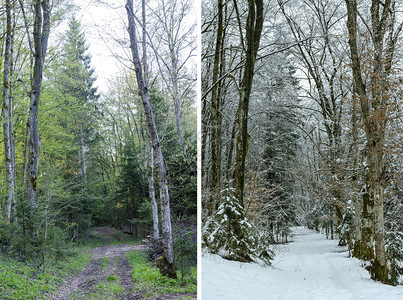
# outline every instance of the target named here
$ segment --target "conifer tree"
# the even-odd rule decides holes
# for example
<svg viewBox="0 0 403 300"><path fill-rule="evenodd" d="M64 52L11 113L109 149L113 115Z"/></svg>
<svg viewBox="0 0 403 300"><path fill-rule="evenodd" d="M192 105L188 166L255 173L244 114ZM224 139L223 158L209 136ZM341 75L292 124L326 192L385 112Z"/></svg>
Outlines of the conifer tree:
<svg viewBox="0 0 403 300"><path fill-rule="evenodd" d="M73 160L72 165L77 165L73 162L78 161L78 177L79 181L75 193L80 194L83 200L77 207L76 205L77 213L70 214L74 221L80 224L77 235L84 234L89 227L90 217L88 207L88 185L87 174L88 162L87 149L89 144L94 141L94 132L96 124L97 107L97 103L99 96L94 85L96 79L94 75L94 71L91 67L91 58L88 53L88 47L86 43L85 36L81 29L80 23L74 18L70 21L68 30L66 33L66 41L63 47L61 62L61 68L58 72L58 87L62 94L66 108L66 112L69 116L68 124L65 124L66 128L72 132L76 138L76 147L72 151L78 151L78 159L76 152L71 154L70 159Z"/></svg>

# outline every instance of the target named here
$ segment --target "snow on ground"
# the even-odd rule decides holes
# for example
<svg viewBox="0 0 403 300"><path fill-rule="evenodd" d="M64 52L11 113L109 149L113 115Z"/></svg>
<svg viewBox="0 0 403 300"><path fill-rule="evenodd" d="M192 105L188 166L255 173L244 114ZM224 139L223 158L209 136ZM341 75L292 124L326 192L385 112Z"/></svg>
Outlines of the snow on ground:
<svg viewBox="0 0 403 300"><path fill-rule="evenodd" d="M371 281L368 271L360 266L360 261L354 258L347 258L347 251L337 246L337 240L327 240L323 234L318 234L306 228L297 227L294 234L294 241L286 245L278 246L274 249L276 253L272 267L262 267L257 264L243 263L226 260L217 255L204 253L202 259L202 300L209 300L234 299L251 300L255 299L312 300L357 300L361 299L370 300L403 300L403 286L394 287Z"/></svg>

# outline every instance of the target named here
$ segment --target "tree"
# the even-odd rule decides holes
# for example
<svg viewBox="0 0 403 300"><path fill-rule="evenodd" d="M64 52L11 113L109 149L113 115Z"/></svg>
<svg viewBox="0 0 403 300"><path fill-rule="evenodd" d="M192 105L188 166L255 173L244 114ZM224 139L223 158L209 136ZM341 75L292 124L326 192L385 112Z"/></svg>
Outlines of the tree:
<svg viewBox="0 0 403 300"><path fill-rule="evenodd" d="M313 100L318 110L320 119L319 130L324 129L323 138L319 144L322 164L321 171L327 178L326 192L331 200L328 204L333 207L337 222L341 221L346 202L343 189L345 174L340 165L344 158L343 154L347 145L342 143L343 134L342 126L345 104L346 89L342 85L343 70L341 66L343 62L343 54L339 51L337 35L342 33L337 25L342 13L339 4L332 1L303 0L299 2L302 8L310 14L307 18L301 18L294 9L286 6L287 2L277 0L279 6L289 28L290 34L295 42L294 56L300 61L302 70L306 73L309 85L306 91L308 97ZM337 177L337 181L331 179Z"/></svg>
<svg viewBox="0 0 403 300"><path fill-rule="evenodd" d="M83 187L87 190L87 168L86 147L93 133L96 121L97 109L97 102L99 98L97 94L97 89L93 86L95 81L94 71L91 67L91 58L87 53L88 49L84 35L81 31L80 24L74 17L70 22L68 31L66 32L67 40L64 47L62 62L62 67L60 71L60 87L64 96L71 102L68 104L72 111L74 121L76 126L75 131L77 138L77 143L79 152L78 159L80 166L80 172L82 179Z"/></svg>
<svg viewBox="0 0 403 300"><path fill-rule="evenodd" d="M64 174L65 179L74 183L74 188L71 186L72 196L83 200L64 212L68 215L69 222L77 223L76 232L71 231L71 237L79 238L84 236L88 233L91 221L91 204L89 199L91 191L88 182L88 169L92 167L88 162L91 154L88 150L89 146L95 146L97 141L96 131L97 129L97 117L100 116L97 90L94 86L95 80L94 71L91 67L91 58L88 54L88 48L84 34L82 32L80 24L74 17L69 21L69 27L65 35L66 39L57 65L51 70L47 72L48 77L52 79L52 83L51 87L55 105L60 107L63 112L62 119L60 122L69 136L70 147L65 148L68 152L66 159Z"/></svg>
<svg viewBox="0 0 403 300"><path fill-rule="evenodd" d="M221 134L222 126L221 120L222 116L220 111L222 102L222 95L221 93L222 87L221 83L216 84L223 71L222 69L223 59L223 38L224 34L223 21L223 0L218 0L218 17L216 41L215 46L213 70L212 81L213 85L211 93L211 107L210 111L211 115L211 195L208 196L208 205L207 209L208 215L212 215L216 210L218 208L221 190L221 172L222 138Z"/></svg>
<svg viewBox="0 0 403 300"><path fill-rule="evenodd" d="M152 11L156 21L155 27L161 27L161 30L156 30L154 34L156 35L151 44L154 52L156 56L159 72L166 86L166 91L169 95L174 107L178 142L183 152L185 149L181 122L183 117L184 104L193 97L191 90L193 89L196 79L187 67L187 63L194 55L196 48L194 31L196 26L196 22L187 23L185 21L192 9L192 1L186 0L175 0L167 1L163 0L159 4L157 9ZM143 31L143 44L146 40L146 35ZM146 25L142 25L144 30Z"/></svg>
<svg viewBox="0 0 403 300"><path fill-rule="evenodd" d="M5 4L6 12L6 40L4 54L3 92L3 110L2 110L4 138L5 154L7 190L7 194L5 204L4 217L6 222L10 221L12 211L12 207L15 203L16 179L15 168L16 170L15 161L15 150L13 116L13 60L14 28L12 23L14 16L14 7L10 0L7 0Z"/></svg>
<svg viewBox="0 0 403 300"><path fill-rule="evenodd" d="M245 163L248 150L250 137L248 133L248 118L249 104L253 80L255 63L263 27L263 0L251 1L248 1L248 15L246 27L246 55L244 70L240 90L240 99L238 109L237 124L238 122L238 132L236 144L235 173L235 195L241 206L243 207L243 201L245 181Z"/></svg>
<svg viewBox="0 0 403 300"><path fill-rule="evenodd" d="M358 257L372 260L370 271L373 278L384 282L388 282L388 270L386 262L384 231L384 168L385 134L388 121L388 109L390 105L390 86L387 79L391 74L395 45L402 27L395 28L395 1L388 0L383 3L378 0L371 0L371 27L366 27L370 42L369 49L365 49L372 58L368 61L360 54L359 43L360 30L358 24L359 10L357 0L346 1L347 15L347 26L349 34L349 46L351 58L351 67L353 75L354 93L358 98L360 106L367 144L367 159L368 167L365 181L366 187L363 196L363 216L361 241L355 247L355 253ZM370 85L365 84L364 75L369 78Z"/></svg>
<svg viewBox="0 0 403 300"><path fill-rule="evenodd" d="M169 277L176 278L176 274L174 264L173 244L172 240L171 217L170 213L169 196L164 159L161 148L160 141L156 128L153 111L149 96L148 83L144 76L140 60L138 48L137 44L136 27L133 8L133 0L127 0L126 7L129 25L128 30L130 41L130 46L133 60L133 64L135 69L139 93L141 97L147 121L147 127L155 154L158 166L158 174L159 178L162 220L162 236L164 252L164 256L160 261L160 268L162 272Z"/></svg>
<svg viewBox="0 0 403 300"><path fill-rule="evenodd" d="M48 0L41 1L39 0L33 0L34 13L33 40L33 45L30 45L33 57L34 57L33 76L31 80L30 101L29 126L29 131L30 135L29 144L28 188L28 196L31 207L37 207L38 187L38 175L39 153L41 141L38 128L39 120L39 105L43 76L44 62L47 50L49 34L50 32L50 20L51 12ZM27 32L30 29L26 28Z"/></svg>

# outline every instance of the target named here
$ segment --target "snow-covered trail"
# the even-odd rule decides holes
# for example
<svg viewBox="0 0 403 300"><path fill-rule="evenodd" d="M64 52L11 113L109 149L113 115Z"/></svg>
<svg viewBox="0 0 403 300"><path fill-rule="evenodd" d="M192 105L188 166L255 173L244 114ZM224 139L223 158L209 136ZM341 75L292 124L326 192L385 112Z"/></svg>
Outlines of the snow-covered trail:
<svg viewBox="0 0 403 300"><path fill-rule="evenodd" d="M359 260L346 257L347 253L344 248L337 247L337 240L327 240L323 234L318 234L305 228L300 227L295 229L294 241L284 246L279 246L275 249L276 255L272 267L262 267L256 264L248 264L225 260L216 255L203 254L202 261L202 300L236 299L249 300L255 299L314 300L354 300L358 299L373 300L403 300L403 286L394 287L381 284L371 280L367 271L361 267Z"/></svg>

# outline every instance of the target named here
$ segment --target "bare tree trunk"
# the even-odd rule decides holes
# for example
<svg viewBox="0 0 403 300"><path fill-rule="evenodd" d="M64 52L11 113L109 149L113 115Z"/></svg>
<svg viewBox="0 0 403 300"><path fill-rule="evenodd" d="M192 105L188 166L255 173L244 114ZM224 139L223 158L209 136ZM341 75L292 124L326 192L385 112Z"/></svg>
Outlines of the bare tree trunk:
<svg viewBox="0 0 403 300"><path fill-rule="evenodd" d="M29 118L26 125L25 141L24 146L25 144L24 151L24 161L23 172L22 189L22 193L26 192L25 191L27 179L28 160L29 148L29 141L30 133L29 129L30 123Z"/></svg>
<svg viewBox="0 0 403 300"><path fill-rule="evenodd" d="M357 97L364 98L359 100L362 103L367 96L361 73L361 66L357 43L358 28L357 19L357 5L356 1L351 2L346 0L348 14L347 25L349 33L349 42L352 64L352 69L354 81L354 92L357 93ZM355 250L353 254L362 259L372 259L374 255L372 247L373 247L373 220L368 213L368 206L367 193L363 197L363 208L361 232L361 238L359 245L355 244Z"/></svg>
<svg viewBox="0 0 403 300"><path fill-rule="evenodd" d="M154 152L151 141L148 126L147 128L147 133L149 149L147 163L148 171L149 194L152 207L153 222L153 226L154 238L159 241L160 235L159 230L158 207L155 197L154 180ZM143 38L142 45L143 55L142 59L144 71L144 77L147 82L148 80L147 52L146 49L146 39L147 35L146 28L146 9L145 11L146 6L143 0L142 5L142 20L143 24L142 29ZM140 135L139 138L140 141Z"/></svg>
<svg viewBox="0 0 403 300"><path fill-rule="evenodd" d="M235 171L235 195L238 200L240 205L243 206L243 202L245 181L245 169L246 159L249 143L250 136L248 133L248 119L249 103L253 79L255 62L260 40L263 24L263 0L248 0L248 15L246 27L246 39L247 45L245 66L241 85L238 120L238 127L239 129L237 137L236 146Z"/></svg>
<svg viewBox="0 0 403 300"><path fill-rule="evenodd" d="M373 278L384 282L388 282L388 271L386 261L384 235L384 184L383 171L384 167L383 156L385 144L385 131L388 120L387 115L387 109L389 102L387 77L390 73L394 48L389 46L385 52L384 45L385 34L388 26L393 29L393 23L391 7L393 7L392 0L387 0L382 3L378 0L372 0L371 10L371 25L370 32L373 45L373 55L370 65L370 80L370 94L366 91L363 79L360 58L357 43L358 30L357 17L357 0L345 0L347 11L347 25L349 33L349 41L355 90L359 97L368 149L367 154L368 168L366 178L366 192L363 197L363 211L362 240L359 255L365 259L372 259L371 263L370 272ZM393 45L400 31L390 35L388 43Z"/></svg>
<svg viewBox="0 0 403 300"><path fill-rule="evenodd" d="M13 36L12 29L12 16L13 14L10 0L6 0L6 20L7 24L6 35L6 42L4 60L3 90L3 123L4 137L5 153L6 173L7 191L4 215L6 222L10 222L11 212L11 208L15 198L15 161L13 155L14 152L13 147L13 132L12 97L11 92L12 94L12 42Z"/></svg>
<svg viewBox="0 0 403 300"><path fill-rule="evenodd" d="M49 0L35 0L33 5L34 9L34 25L33 29L34 53L34 64L33 77L31 81L30 110L29 126L30 128L29 153L28 182L28 197L31 207L37 207L37 192L39 156L40 144L41 143L38 130L39 104L42 82L44 63L44 59L46 54L50 27L50 13Z"/></svg>
<svg viewBox="0 0 403 300"><path fill-rule="evenodd" d="M154 237L157 241L160 237L159 230L158 209L157 203L155 198L154 181L154 177L153 173L154 167L154 154L152 146L151 141L149 141L149 150L147 163L148 165L148 172L149 194L152 207L153 223Z"/></svg>
<svg viewBox="0 0 403 300"><path fill-rule="evenodd" d="M221 140L221 111L220 113L221 84L216 84L220 74L220 63L223 58L222 57L223 29L223 0L218 0L218 20L216 41L214 59L212 81L213 87L212 91L211 108L211 161L212 163L210 188L211 194L208 200L208 207L207 209L208 215L212 215L215 211L220 198L221 182L221 157L222 153Z"/></svg>
<svg viewBox="0 0 403 300"><path fill-rule="evenodd" d="M209 130L208 131L209 120L209 116L207 108L207 103L206 97L202 99L202 121L201 128L202 132L201 133L202 137L201 146L201 166L202 178L201 182L202 196L202 201L203 217L208 214L204 213L205 211L208 213L208 206L209 208L208 201L209 197L208 178L209 174L208 170L209 170L206 157L207 151L207 141L208 141L207 137Z"/></svg>
<svg viewBox="0 0 403 300"><path fill-rule="evenodd" d="M130 38L130 45L136 74L137 82L146 117L146 122L150 135L150 139L155 153L158 166L158 171L160 190L160 194L162 218L162 237L164 252L164 256L159 262L161 272L169 277L176 278L174 259L171 222L169 199L169 195L164 160L158 135L154 120L154 116L148 92L148 84L144 77L137 45L136 28L133 9L133 0L127 0L126 8L129 24L128 31Z"/></svg>
<svg viewBox="0 0 403 300"><path fill-rule="evenodd" d="M353 257L360 257L359 251L362 238L361 235L361 228L362 206L362 202L358 194L359 193L358 178L358 153L358 131L357 108L357 98L355 88L354 89L352 115L352 122L353 150L353 164L354 174L352 177L353 195L353 199L355 215L355 223L354 244Z"/></svg>
<svg viewBox="0 0 403 300"><path fill-rule="evenodd" d="M237 111L236 113L232 127L232 130L230 140L230 144L228 148L227 164L226 169L226 177L227 183L228 185L231 177L231 172L233 157L233 153L235 140L237 125L238 121L239 111ZM239 106L238 109L239 110Z"/></svg>
<svg viewBox="0 0 403 300"><path fill-rule="evenodd" d="M14 6L13 8L12 15L13 23L11 43L11 47L10 78L10 102L9 106L10 112L10 143L11 149L13 180L13 185L14 193L12 203L11 211L11 215L14 215L14 223L17 224L16 207L17 197L16 192L17 192L16 169L16 152L15 154L16 148L15 144L14 123L13 103L14 95L13 97L14 91L14 81L13 77L14 71L14 37L15 33L16 21L14 10Z"/></svg>

